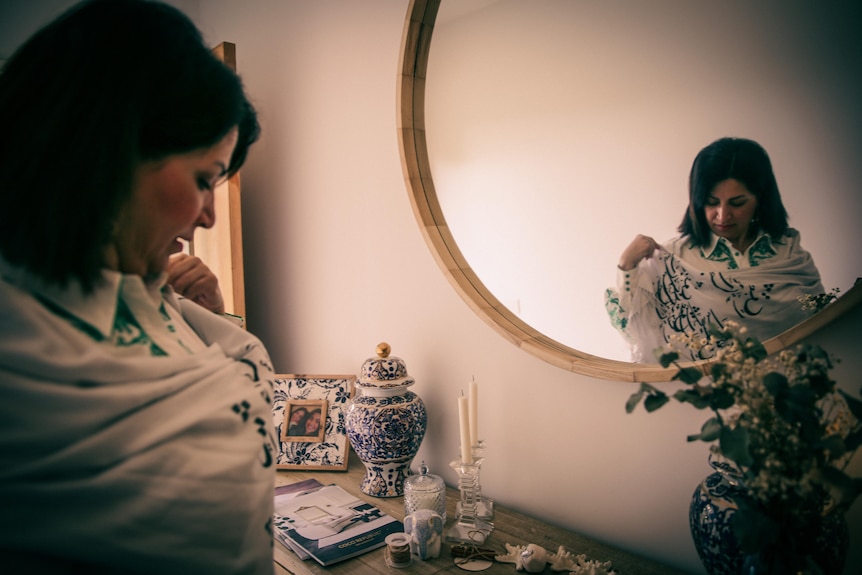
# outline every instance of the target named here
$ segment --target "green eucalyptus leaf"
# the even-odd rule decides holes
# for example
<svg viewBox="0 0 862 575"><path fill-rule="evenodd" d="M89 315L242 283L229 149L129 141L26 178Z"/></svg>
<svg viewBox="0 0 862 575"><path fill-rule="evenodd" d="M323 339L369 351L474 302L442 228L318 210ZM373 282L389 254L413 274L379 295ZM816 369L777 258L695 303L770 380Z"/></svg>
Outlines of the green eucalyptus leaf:
<svg viewBox="0 0 862 575"><path fill-rule="evenodd" d="M709 408L711 403L709 395L700 394L698 390L688 388L690 389L682 389L675 392L673 396L676 400L682 403L689 403L698 409Z"/></svg>
<svg viewBox="0 0 862 575"><path fill-rule="evenodd" d="M661 354L659 358L659 362L662 367L666 368L679 359L679 353L671 351Z"/></svg>
<svg viewBox="0 0 862 575"><path fill-rule="evenodd" d="M807 441L817 441L821 435L821 426L816 405L817 397L812 389L804 385L795 385L787 388L783 391L776 394L775 403L776 412L787 422L800 426L800 436Z"/></svg>
<svg viewBox="0 0 862 575"><path fill-rule="evenodd" d="M727 409L735 404L735 397L731 392L721 386L720 388L714 388L712 392L709 406L715 410L720 410Z"/></svg>
<svg viewBox="0 0 862 575"><path fill-rule="evenodd" d="M632 413L636 407L640 402L644 394L639 393L635 393L630 396L626 402L625 409L628 414Z"/></svg>
<svg viewBox="0 0 862 575"><path fill-rule="evenodd" d="M749 450L750 440L748 431L744 428L739 427L734 429L723 427L720 434L719 443L721 453L727 458L733 461L740 467L746 467L751 465L753 461Z"/></svg>
<svg viewBox="0 0 862 575"><path fill-rule="evenodd" d="M833 366L831 358L827 352L823 348L818 345L805 343L800 347L797 356L801 361L819 361L825 363L826 369L831 369Z"/></svg>
<svg viewBox="0 0 862 575"><path fill-rule="evenodd" d="M747 338L743 345L743 355L749 358L753 358L756 362L760 362L768 356L768 353L764 345L754 338Z"/></svg>
<svg viewBox="0 0 862 575"><path fill-rule="evenodd" d="M818 399L834 391L835 386L835 381L830 378L826 372L816 372L809 375L808 380L808 384L815 395Z"/></svg>
<svg viewBox="0 0 862 575"><path fill-rule="evenodd" d="M728 330L722 327L715 324L710 324L708 331L709 335L716 339L720 341L726 341L731 339L735 336Z"/></svg>
<svg viewBox="0 0 862 575"><path fill-rule="evenodd" d="M632 394L628 399L625 405L626 413L632 413L636 407L640 402L644 395L643 389L638 391Z"/></svg>
<svg viewBox="0 0 862 575"><path fill-rule="evenodd" d="M681 368L673 378L674 380L678 380L690 385L694 385L703 377L703 373L698 369L693 367Z"/></svg>
<svg viewBox="0 0 862 575"><path fill-rule="evenodd" d="M626 403L626 409L627 413L632 413L635 408L645 395L661 394L664 393L648 383L642 382L638 391L631 395Z"/></svg>
<svg viewBox="0 0 862 575"><path fill-rule="evenodd" d="M644 406L648 412L652 412L658 409L664 405L669 401L669 397L663 392L658 392L648 395L644 401Z"/></svg>
<svg viewBox="0 0 862 575"><path fill-rule="evenodd" d="M692 441L701 440L705 442L712 442L719 438L722 430L722 424L718 418L713 417L705 422L702 426L701 433L694 435L689 435L687 438L688 441Z"/></svg>
<svg viewBox="0 0 862 575"><path fill-rule="evenodd" d="M710 375L711 373L711 379L716 382L720 382L728 373L728 369L725 363L716 363L711 366Z"/></svg>
<svg viewBox="0 0 862 575"><path fill-rule="evenodd" d="M789 387L789 383L785 375L777 372L769 372L764 376L763 381L764 386L770 394L776 397L786 392Z"/></svg>

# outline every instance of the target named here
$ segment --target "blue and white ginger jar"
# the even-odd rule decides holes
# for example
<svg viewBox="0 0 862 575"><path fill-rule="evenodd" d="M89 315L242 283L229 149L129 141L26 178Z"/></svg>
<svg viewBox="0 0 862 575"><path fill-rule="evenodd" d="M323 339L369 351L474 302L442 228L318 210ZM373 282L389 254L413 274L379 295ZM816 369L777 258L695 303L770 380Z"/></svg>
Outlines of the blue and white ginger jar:
<svg viewBox="0 0 862 575"><path fill-rule="evenodd" d="M710 463L716 471L705 478L694 491L689 511L690 528L697 552L708 575L730 575L771 573L769 569L761 570L749 562L756 556L745 556L733 532L732 519L738 508L737 500L746 493L742 478L731 465L711 456ZM837 575L842 573L849 548L849 534L847 521L842 513L834 513L815 526L802 539L810 544L807 550L823 575ZM794 550L778 547L775 551L787 559ZM781 575L788 573L810 573L810 571L793 569L774 574Z"/></svg>
<svg viewBox="0 0 862 575"><path fill-rule="evenodd" d="M412 461L418 451L425 434L427 425L427 414L423 401L407 388L416 382L407 374L406 366L402 359L389 356L391 349L387 343L377 345L377 357L368 358L362 366L356 385L358 393L348 408L345 424L348 438L352 447L365 466L367 471L361 485L362 492L373 497L395 497L403 495L405 480L409 472Z"/></svg>

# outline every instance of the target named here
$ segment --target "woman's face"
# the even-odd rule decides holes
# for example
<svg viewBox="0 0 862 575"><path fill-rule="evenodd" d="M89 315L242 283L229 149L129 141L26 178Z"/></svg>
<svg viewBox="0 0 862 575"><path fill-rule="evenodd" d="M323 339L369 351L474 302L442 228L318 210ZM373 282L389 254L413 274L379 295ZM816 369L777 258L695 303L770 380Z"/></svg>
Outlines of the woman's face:
<svg viewBox="0 0 862 575"><path fill-rule="evenodd" d="M318 412L314 412L309 418L306 423L306 432L309 434L315 433L318 431L320 424L320 420L321 414Z"/></svg>
<svg viewBox="0 0 862 575"><path fill-rule="evenodd" d="M214 202L214 187L225 174L237 140L238 131L235 127L219 142L210 148L169 156L161 160L142 163L136 170L132 197L119 216L114 243L108 253L109 266L123 273L139 275L146 278L159 275L166 269L169 256L182 250L180 239L190 241L197 227L211 228L215 223Z"/></svg>
<svg viewBox="0 0 862 575"><path fill-rule="evenodd" d="M717 184L709 196L704 207L707 223L713 233L730 241L732 245L738 249L743 249L748 246L743 245L748 235L751 223L757 207L757 199L742 183L734 179L727 179Z"/></svg>
<svg viewBox="0 0 862 575"><path fill-rule="evenodd" d="M290 424L298 424L306 414L306 410L299 409L292 412L290 420Z"/></svg>

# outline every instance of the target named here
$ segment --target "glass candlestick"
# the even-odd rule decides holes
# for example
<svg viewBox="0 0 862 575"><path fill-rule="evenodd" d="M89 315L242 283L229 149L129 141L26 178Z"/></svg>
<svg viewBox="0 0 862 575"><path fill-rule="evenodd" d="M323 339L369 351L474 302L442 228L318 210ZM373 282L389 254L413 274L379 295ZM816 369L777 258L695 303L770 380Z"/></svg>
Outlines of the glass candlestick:
<svg viewBox="0 0 862 575"><path fill-rule="evenodd" d="M481 484L479 476L481 465L484 460L484 455L486 443L480 439L477 444L473 445L471 449L474 464L480 469L477 472L477 496L476 494L477 517L484 520L493 525L494 509L494 501L490 498L483 496L481 492ZM456 502L456 515L460 514L461 501Z"/></svg>
<svg viewBox="0 0 862 575"><path fill-rule="evenodd" d="M475 460L470 464L458 459L451 462L450 466L458 472L459 480L460 500L455 525L447 532L446 540L451 543L471 545L482 545L493 530L493 525L478 516L477 508L479 465Z"/></svg>

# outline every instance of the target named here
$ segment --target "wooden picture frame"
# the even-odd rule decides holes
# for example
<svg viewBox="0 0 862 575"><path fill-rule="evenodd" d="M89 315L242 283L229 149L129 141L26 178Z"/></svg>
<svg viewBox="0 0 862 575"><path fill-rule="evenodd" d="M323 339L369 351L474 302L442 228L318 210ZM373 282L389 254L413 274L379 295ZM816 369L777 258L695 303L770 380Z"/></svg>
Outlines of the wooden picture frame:
<svg viewBox="0 0 862 575"><path fill-rule="evenodd" d="M344 375L277 374L275 377L272 408L278 446L276 469L347 471L348 466L349 445L345 424L347 408L354 393L355 375ZM290 433L290 418L305 409L306 414L320 408L320 425L315 435L296 435L297 431Z"/></svg>
<svg viewBox="0 0 862 575"><path fill-rule="evenodd" d="M288 423L282 426L280 439L284 442L303 442L310 443L323 442L325 438L325 433L328 410L328 401L324 399L286 399L284 410L284 417ZM310 424L313 428L311 430L307 429Z"/></svg>

